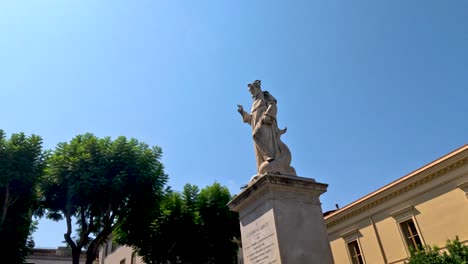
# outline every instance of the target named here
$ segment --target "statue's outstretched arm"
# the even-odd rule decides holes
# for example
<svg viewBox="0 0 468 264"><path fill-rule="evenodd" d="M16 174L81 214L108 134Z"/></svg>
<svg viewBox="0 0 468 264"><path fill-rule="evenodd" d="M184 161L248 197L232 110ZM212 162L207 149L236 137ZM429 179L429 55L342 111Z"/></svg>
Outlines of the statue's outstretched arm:
<svg viewBox="0 0 468 264"><path fill-rule="evenodd" d="M242 105L237 105L238 107L238 112L242 115L243 121L243 122L251 124L251 114L250 114L245 111L244 110Z"/></svg>

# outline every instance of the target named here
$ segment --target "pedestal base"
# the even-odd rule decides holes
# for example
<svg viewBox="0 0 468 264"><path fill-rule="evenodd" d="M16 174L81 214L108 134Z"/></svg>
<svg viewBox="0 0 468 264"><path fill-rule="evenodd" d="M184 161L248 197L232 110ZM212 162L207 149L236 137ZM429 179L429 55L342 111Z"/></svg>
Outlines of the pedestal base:
<svg viewBox="0 0 468 264"><path fill-rule="evenodd" d="M241 230L244 264L332 264L333 260L329 242L323 218L319 196L325 192L328 185L316 182L312 179L300 177L271 174L267 174L260 177L245 189L228 204L231 210L239 212Z"/></svg>

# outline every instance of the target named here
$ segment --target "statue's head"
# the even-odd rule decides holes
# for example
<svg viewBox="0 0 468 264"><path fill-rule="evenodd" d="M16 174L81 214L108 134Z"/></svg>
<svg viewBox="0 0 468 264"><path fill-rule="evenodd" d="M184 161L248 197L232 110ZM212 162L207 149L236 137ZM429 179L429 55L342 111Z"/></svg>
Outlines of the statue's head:
<svg viewBox="0 0 468 264"><path fill-rule="evenodd" d="M259 89L261 85L261 80L256 80L252 83L257 86L258 86Z"/></svg>
<svg viewBox="0 0 468 264"><path fill-rule="evenodd" d="M257 80L252 83L248 84L249 91L252 95L254 97L261 93L261 81L259 80Z"/></svg>

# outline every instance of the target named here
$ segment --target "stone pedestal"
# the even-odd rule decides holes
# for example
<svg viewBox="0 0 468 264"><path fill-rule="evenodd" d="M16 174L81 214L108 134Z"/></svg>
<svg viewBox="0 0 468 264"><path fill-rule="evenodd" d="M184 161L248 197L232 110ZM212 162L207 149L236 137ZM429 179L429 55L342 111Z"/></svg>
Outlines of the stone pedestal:
<svg viewBox="0 0 468 264"><path fill-rule="evenodd" d="M328 185L316 182L312 179L294 176L267 174L260 177L245 189L228 204L229 208L234 211L239 212L241 230L244 264L332 264L333 260L329 242L323 218L319 196L327 190Z"/></svg>

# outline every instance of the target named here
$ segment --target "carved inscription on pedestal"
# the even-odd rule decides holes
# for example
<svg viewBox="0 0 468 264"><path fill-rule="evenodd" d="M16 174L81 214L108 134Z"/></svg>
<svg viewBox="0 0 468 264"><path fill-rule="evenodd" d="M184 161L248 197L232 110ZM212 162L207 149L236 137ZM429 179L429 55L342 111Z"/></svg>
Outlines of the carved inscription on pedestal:
<svg viewBox="0 0 468 264"><path fill-rule="evenodd" d="M280 259L274 220L272 212L270 211L246 226L242 226L242 237L244 260L245 264L282 264Z"/></svg>

